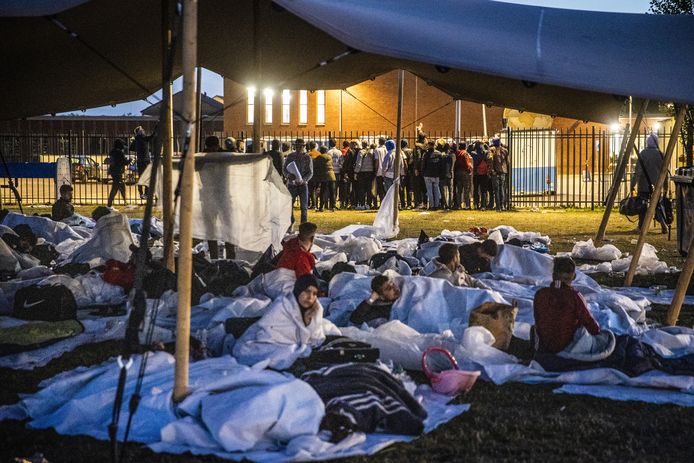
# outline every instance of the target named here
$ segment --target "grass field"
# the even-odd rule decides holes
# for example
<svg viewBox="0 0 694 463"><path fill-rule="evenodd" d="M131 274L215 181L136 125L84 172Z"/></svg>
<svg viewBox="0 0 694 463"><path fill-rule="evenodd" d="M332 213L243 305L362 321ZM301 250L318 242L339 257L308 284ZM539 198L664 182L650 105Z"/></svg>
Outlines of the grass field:
<svg viewBox="0 0 694 463"><path fill-rule="evenodd" d="M410 444L397 444L367 460L380 462L434 461L694 461L694 448L691 431L694 426L694 408L615 401L578 396L554 394L552 385L507 384L500 386L480 381L468 396L455 400L472 404L471 410ZM501 212L427 212L403 211L400 219L401 237L416 237L421 229L434 236L443 229L466 230L473 226L491 227L502 224L513 226L521 231L538 231L552 237L551 251L570 251L575 241L593 237L602 218L599 212L564 210ZM0 422L0 462L9 461L18 456L28 456L40 450L50 462L99 462L108 460L109 444L91 438L61 436L52 431L28 430L21 422ZM40 381L61 371L104 361L119 352L119 342L105 342L97 345L83 346L31 372L0 370L0 404L15 403L18 393L35 391ZM373 223L375 212L340 211L336 212L310 213L309 219L318 224L321 231L328 232L353 223ZM127 462L171 462L184 463L225 461L210 457L159 455L137 445L130 445ZM636 235L628 232L635 226L616 214L612 215L607 237L622 251L630 253ZM660 258L671 265L681 266L682 258L677 254L675 236L669 243L666 236L652 233L647 240L658 249ZM693 319L691 308L686 308L682 320L690 327ZM665 277L637 280L646 285L656 282L665 281ZM656 307L651 316L659 320L664 312L664 307ZM123 210L131 216L141 216L142 209ZM619 285L619 277L605 278ZM414 374L415 380L422 381L422 375ZM367 461L365 457L348 461Z"/></svg>

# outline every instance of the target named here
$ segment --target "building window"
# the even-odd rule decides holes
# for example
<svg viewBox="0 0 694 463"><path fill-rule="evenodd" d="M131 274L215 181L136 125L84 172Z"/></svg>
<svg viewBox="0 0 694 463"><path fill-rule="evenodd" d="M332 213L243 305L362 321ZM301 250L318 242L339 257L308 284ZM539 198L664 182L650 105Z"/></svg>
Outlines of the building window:
<svg viewBox="0 0 694 463"><path fill-rule="evenodd" d="M274 93L272 89L264 89L265 105L265 109L264 120L265 124L272 124L273 120L273 99Z"/></svg>
<svg viewBox="0 0 694 463"><path fill-rule="evenodd" d="M247 92L247 124L254 124L254 109L255 87L248 87Z"/></svg>
<svg viewBox="0 0 694 463"><path fill-rule="evenodd" d="M325 125L325 90L316 90L316 107L317 111L316 116L316 125Z"/></svg>
<svg viewBox="0 0 694 463"><path fill-rule="evenodd" d="M290 124L290 105L291 95L290 90L284 89L282 92L282 124Z"/></svg>
<svg viewBox="0 0 694 463"><path fill-rule="evenodd" d="M308 94L307 90L299 90L299 124L303 125L307 124L308 118Z"/></svg>

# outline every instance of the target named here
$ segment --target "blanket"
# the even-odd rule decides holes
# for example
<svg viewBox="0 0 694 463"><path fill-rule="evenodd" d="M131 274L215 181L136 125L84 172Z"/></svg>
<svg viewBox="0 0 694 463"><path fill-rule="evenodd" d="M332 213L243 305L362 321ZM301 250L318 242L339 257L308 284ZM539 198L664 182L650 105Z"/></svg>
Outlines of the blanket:
<svg viewBox="0 0 694 463"><path fill-rule="evenodd" d="M156 452L184 453L190 452L196 455L216 455L227 459L275 462L303 460L320 460L357 455L372 454L395 442L413 440L412 436L356 433L338 444L332 444L322 439L317 431L324 412L323 401L308 384L289 375L267 370L258 370L241 365L228 356L203 360L190 364L189 381L191 393L175 410L171 404L174 358L166 352L150 353L142 389L142 399L132 424L130 440L148 445ZM17 405L0 407L0 420L30 418L29 426L38 429L53 428L61 434L90 436L103 440L108 439L108 430L119 371L112 359L100 365L75 369L44 381L37 393L27 396ZM429 415L424 425L427 432L467 410L470 405L447 405L450 398L434 394L428 387L419 387L415 394ZM136 375L130 374L126 384L124 402L126 405L136 383ZM135 356L132 371L137 371L142 357ZM127 421L127 405L122 408L121 424ZM123 424L117 437L123 439Z"/></svg>

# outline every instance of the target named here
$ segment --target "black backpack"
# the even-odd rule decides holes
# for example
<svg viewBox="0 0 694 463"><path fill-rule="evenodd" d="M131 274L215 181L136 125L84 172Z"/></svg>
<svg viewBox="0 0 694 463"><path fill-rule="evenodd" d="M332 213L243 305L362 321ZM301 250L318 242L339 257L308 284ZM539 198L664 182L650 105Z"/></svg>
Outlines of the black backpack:
<svg viewBox="0 0 694 463"><path fill-rule="evenodd" d="M76 319L76 312L77 308L74 296L70 290L64 285L44 286L40 286L32 285L18 290L15 295L13 313L13 317L25 320L59 321L63 320Z"/></svg>
<svg viewBox="0 0 694 463"><path fill-rule="evenodd" d="M313 351L307 361L308 364L314 367L355 362L360 363L372 363L377 361L380 355L379 349L371 346L370 344L358 341L345 337L333 337L332 339L328 338L324 344L318 349Z"/></svg>

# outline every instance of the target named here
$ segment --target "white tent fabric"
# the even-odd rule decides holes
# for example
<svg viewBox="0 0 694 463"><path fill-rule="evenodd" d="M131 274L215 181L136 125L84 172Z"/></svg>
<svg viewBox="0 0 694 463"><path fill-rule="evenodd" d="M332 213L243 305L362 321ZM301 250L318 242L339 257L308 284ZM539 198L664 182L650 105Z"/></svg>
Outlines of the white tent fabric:
<svg viewBox="0 0 694 463"><path fill-rule="evenodd" d="M341 89L395 69L406 69L457 98L542 113L610 123L616 119L626 95L656 100L694 103L694 88L687 83L694 72L694 18L689 16L643 15L588 12L511 4L482 0L454 1L385 0L375 3L369 0L265 0L261 2L263 78L268 85L282 88ZM158 26L161 22L160 5L128 0L75 0L22 2L4 0L0 2L0 57L7 70L4 78L13 84L0 88L0 120L99 106L147 97L161 85L161 36ZM251 41L253 21L238 21L232 29L223 26L232 18L252 18L253 1L200 0L199 5L199 64L238 82L255 81ZM99 58L82 41L107 56L116 66L127 70L136 83ZM465 34L439 34L434 31L463 29ZM174 74L180 74L180 59L174 64ZM43 14L53 15L54 22L43 19ZM65 27L77 35L66 34Z"/></svg>

